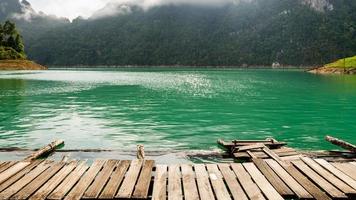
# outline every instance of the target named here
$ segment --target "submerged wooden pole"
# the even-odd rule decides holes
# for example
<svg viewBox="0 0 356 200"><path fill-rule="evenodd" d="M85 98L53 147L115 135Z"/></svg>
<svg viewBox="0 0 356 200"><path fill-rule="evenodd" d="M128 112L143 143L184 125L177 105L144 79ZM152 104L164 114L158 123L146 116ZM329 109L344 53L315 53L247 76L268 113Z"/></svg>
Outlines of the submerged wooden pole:
<svg viewBox="0 0 356 200"><path fill-rule="evenodd" d="M137 145L137 159L144 160L145 158L144 146L142 145Z"/></svg>
<svg viewBox="0 0 356 200"><path fill-rule="evenodd" d="M25 157L24 161L31 161L36 159L44 155L48 154L52 152L59 146L64 144L64 141L62 140L56 140L43 147L26 158Z"/></svg>
<svg viewBox="0 0 356 200"><path fill-rule="evenodd" d="M345 141L341 140L340 139L329 136L326 136L325 139L333 144L345 149L346 149L354 153L356 153L356 146L352 144Z"/></svg>

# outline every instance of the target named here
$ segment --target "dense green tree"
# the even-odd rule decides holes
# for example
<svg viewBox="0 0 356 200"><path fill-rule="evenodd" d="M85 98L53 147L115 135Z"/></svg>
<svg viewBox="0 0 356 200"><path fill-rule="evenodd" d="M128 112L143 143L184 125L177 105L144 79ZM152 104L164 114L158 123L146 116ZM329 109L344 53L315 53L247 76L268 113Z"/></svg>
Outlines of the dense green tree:
<svg viewBox="0 0 356 200"><path fill-rule="evenodd" d="M7 21L3 24L5 25L0 24L0 59L21 59L26 58L23 41L22 42L22 37L19 33L16 28L16 26L13 22Z"/></svg>

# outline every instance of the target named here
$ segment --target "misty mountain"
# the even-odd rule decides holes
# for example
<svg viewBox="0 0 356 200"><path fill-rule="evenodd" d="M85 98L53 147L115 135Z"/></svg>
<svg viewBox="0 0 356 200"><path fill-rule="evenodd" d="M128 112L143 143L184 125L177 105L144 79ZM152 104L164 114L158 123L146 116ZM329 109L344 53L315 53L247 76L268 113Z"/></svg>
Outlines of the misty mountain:
<svg viewBox="0 0 356 200"><path fill-rule="evenodd" d="M64 26L65 25L70 25L70 21L65 18L59 18L55 16L46 14L41 12L36 12L28 1L24 0L21 1L17 0L1 0L0 5L0 22L4 21L8 19L15 22L19 28L25 39L26 40L38 39L37 35L38 36L43 32L49 31L55 28Z"/></svg>
<svg viewBox="0 0 356 200"><path fill-rule="evenodd" d="M270 65L274 62L278 62L284 65L310 65L327 63L338 58L355 54L356 50L356 1L342 0L242 0L227 2L218 6L210 5L196 5L184 3L156 5L149 7L133 3L127 4L110 3L106 7L99 10L89 19L78 18L70 22L64 19L37 13L29 19L17 17L17 21L23 32L27 53L29 57L40 63L50 65L244 65Z"/></svg>

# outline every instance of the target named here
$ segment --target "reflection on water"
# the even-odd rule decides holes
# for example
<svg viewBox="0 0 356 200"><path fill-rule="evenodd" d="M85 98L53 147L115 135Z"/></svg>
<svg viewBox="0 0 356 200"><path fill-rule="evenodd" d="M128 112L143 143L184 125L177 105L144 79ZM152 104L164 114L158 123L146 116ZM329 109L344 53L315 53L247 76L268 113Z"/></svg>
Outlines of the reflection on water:
<svg viewBox="0 0 356 200"><path fill-rule="evenodd" d="M332 147L322 140L327 133L356 143L355 131L356 125L354 118L356 111L356 76L319 76L296 71L246 70L170 70L68 71L53 71L35 72L0 72L0 147L14 146L30 148L36 148L56 138L65 139L66 148L99 148L129 150L135 150L138 143L144 144L147 150L157 150L217 149L215 142L218 138L235 139L261 139L267 137L272 137L289 142L292 147L314 149L328 149Z"/></svg>

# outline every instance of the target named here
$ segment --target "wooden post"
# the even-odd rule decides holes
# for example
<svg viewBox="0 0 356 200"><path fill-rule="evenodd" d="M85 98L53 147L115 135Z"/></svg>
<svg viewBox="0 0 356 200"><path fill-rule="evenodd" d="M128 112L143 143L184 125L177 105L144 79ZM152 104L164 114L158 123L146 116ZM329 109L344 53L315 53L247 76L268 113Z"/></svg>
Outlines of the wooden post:
<svg viewBox="0 0 356 200"><path fill-rule="evenodd" d="M137 159L144 160L142 159L146 159L145 158L144 146L142 145L137 145Z"/></svg>
<svg viewBox="0 0 356 200"><path fill-rule="evenodd" d="M329 136L326 136L325 139L333 144L350 151L354 153L356 153L356 146L345 141L341 140L340 139Z"/></svg>
<svg viewBox="0 0 356 200"><path fill-rule="evenodd" d="M24 161L31 161L36 159L44 155L48 154L52 152L59 146L64 144L64 141L62 140L56 140L43 147L26 158L25 157Z"/></svg>

